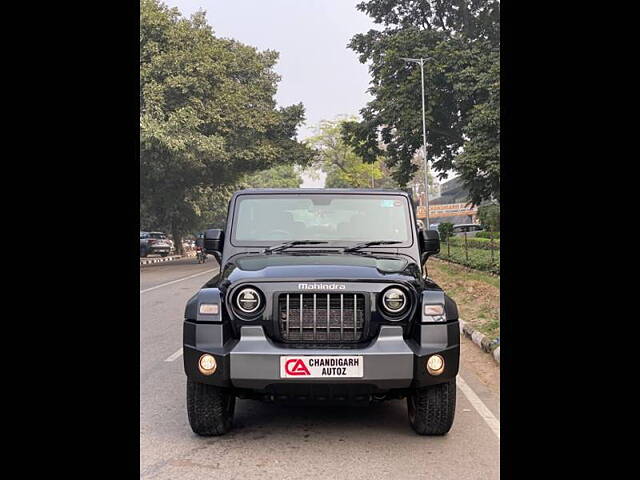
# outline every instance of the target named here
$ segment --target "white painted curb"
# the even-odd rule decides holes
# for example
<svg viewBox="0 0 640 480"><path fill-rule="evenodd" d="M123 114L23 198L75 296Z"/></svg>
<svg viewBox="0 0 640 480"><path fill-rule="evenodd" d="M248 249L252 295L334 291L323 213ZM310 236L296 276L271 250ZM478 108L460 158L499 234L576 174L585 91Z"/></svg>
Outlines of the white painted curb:
<svg viewBox="0 0 640 480"><path fill-rule="evenodd" d="M175 255L157 258L140 258L140 265L144 265L156 263L166 262L176 260L181 258L194 257L195 255L190 252L184 255Z"/></svg>
<svg viewBox="0 0 640 480"><path fill-rule="evenodd" d="M460 318L459 321L461 335L464 335L470 338L474 344L478 345L482 350L492 355L492 356L497 363L500 364L500 345L495 350L491 351L491 342L488 337L470 326Z"/></svg>

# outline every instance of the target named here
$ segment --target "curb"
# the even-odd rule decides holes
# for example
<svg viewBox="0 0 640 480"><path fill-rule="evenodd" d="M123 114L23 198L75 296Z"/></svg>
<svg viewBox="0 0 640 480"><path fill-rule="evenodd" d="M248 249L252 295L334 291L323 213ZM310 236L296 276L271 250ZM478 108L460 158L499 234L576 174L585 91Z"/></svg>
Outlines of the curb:
<svg viewBox="0 0 640 480"><path fill-rule="evenodd" d="M476 330L461 319L459 319L460 329L460 333L470 338L474 344L478 346L484 351L492 355L493 359L500 365L500 345L492 351L491 346L491 342L487 336Z"/></svg>
<svg viewBox="0 0 640 480"><path fill-rule="evenodd" d="M182 258L191 257L195 255L174 255L172 256L162 257L158 258L144 259L140 258L140 266L144 265L156 263L166 262L176 260Z"/></svg>

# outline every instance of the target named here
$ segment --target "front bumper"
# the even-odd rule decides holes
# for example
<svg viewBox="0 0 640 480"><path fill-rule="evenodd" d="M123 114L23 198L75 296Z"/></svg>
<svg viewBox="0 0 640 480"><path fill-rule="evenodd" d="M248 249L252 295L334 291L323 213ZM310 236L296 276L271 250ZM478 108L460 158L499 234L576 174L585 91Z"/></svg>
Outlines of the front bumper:
<svg viewBox="0 0 640 480"><path fill-rule="evenodd" d="M379 391L421 387L445 382L457 376L459 365L459 323L455 321L441 324L424 324L420 326L420 342L403 338L402 328L398 326L382 326L378 337L365 348L295 348L277 344L267 338L261 326L242 326L240 339L224 340L228 338L222 324L206 324L184 321L184 371L193 381L225 387L263 391L277 384L357 384L368 385ZM280 378L280 359L282 355L296 356L317 355L321 356L340 355L363 355L364 373L363 378ZM197 367L198 358L205 353L213 355L216 359L218 367L214 375L206 376L200 373ZM445 371L434 377L426 372L425 363L428 357L437 353L445 358Z"/></svg>

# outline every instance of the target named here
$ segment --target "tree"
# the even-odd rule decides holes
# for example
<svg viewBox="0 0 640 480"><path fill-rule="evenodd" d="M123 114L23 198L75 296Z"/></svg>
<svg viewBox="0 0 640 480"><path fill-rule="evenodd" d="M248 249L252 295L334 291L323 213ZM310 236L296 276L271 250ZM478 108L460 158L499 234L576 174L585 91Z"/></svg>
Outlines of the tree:
<svg viewBox="0 0 640 480"><path fill-rule="evenodd" d="M443 242L448 242L448 240L452 235L453 237L453 230L454 224L453 224L449 222L443 222L438 225L438 231L440 236L440 240Z"/></svg>
<svg viewBox="0 0 640 480"><path fill-rule="evenodd" d="M490 204L478 207L478 216L481 224L486 227L489 231L494 232L500 232L500 205L496 204Z"/></svg>
<svg viewBox="0 0 640 480"><path fill-rule="evenodd" d="M140 162L141 220L143 224L153 221L155 228L170 230L179 249L183 233L200 229L225 211L227 206L218 204L244 175L278 165L293 164L306 165L312 158L312 151L295 140L297 128L304 120L304 109L301 104L277 108L274 98L279 78L273 69L279 54L269 50L262 52L234 40L217 38L206 21L204 12L198 12L189 19L181 18L178 9L170 9L157 0L141 0L140 49Z"/></svg>
<svg viewBox="0 0 640 480"><path fill-rule="evenodd" d="M303 180L297 168L293 165L279 165L270 169L247 176L242 180L242 188L299 188L303 182Z"/></svg>
<svg viewBox="0 0 640 480"><path fill-rule="evenodd" d="M316 135L308 139L306 143L316 151L314 166L327 174L325 188L372 188L396 188L397 184L390 177L387 170L382 161L382 157L368 164L364 162L344 140L341 135L342 125L346 122L355 121L356 117L346 117L342 116L332 121L322 120L316 129Z"/></svg>
<svg viewBox="0 0 640 480"><path fill-rule="evenodd" d="M345 123L343 137L366 162L373 162L383 153L397 183L405 186L415 174L418 167L412 161L415 152L422 147L421 75L419 66L404 61L401 57L428 58L425 65L426 121L428 158L441 180L451 168L458 172L475 205L486 199L500 200L499 175L500 148L499 111L500 3L496 0L371 0L359 3L357 8L370 16L384 28L353 36L349 45L359 56L361 63L370 62L372 81L369 91L375 98L361 111L362 121ZM384 151L379 148L380 140L387 146Z"/></svg>

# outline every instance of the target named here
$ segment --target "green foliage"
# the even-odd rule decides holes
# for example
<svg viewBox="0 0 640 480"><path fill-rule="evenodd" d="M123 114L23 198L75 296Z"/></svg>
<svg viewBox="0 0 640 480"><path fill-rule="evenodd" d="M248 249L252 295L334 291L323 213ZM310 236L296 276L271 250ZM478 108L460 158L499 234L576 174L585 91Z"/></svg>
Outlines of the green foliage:
<svg viewBox="0 0 640 480"><path fill-rule="evenodd" d="M141 223L171 232L178 241L182 233L200 230L213 221L218 222L227 205L220 203L246 174L284 164L306 164L312 159L312 151L295 140L297 128L304 120L304 110L301 104L278 108L274 99L279 78L273 69L279 54L269 50L262 52L234 40L217 38L206 21L204 12L198 12L189 19L182 18L177 9L171 9L157 0L141 0L140 22L140 161Z"/></svg>
<svg viewBox="0 0 640 480"><path fill-rule="evenodd" d="M299 188L304 181L295 166L284 164L245 177L242 182L244 188Z"/></svg>
<svg viewBox="0 0 640 480"><path fill-rule="evenodd" d="M495 232L480 232L476 233L475 237L478 238L484 238L488 239L493 238L497 240L501 239L500 238L500 233L499 231Z"/></svg>
<svg viewBox="0 0 640 480"><path fill-rule="evenodd" d="M492 273L498 275L500 274L500 250L493 251L484 249L473 248L469 248L466 256L464 246L455 246L451 244L448 250L443 248L437 256L439 258L457 263L475 269Z"/></svg>
<svg viewBox="0 0 640 480"><path fill-rule="evenodd" d="M496 0L460 0L445 2L434 0L369 0L360 3L357 8L372 17L383 28L354 36L348 46L358 53L361 63L369 62L372 79L370 91L374 98L361 112L362 122L350 121L343 128L343 137L366 162L371 162L384 155L396 181L402 186L411 180L418 168L412 161L414 154L422 145L421 75L419 65L405 62L402 57L429 58L425 65L426 120L427 128L428 158L442 180L449 169L457 171L468 190L474 205L491 198L499 201L500 143L499 119L500 79L500 3ZM379 146L379 134L386 147L383 151Z"/></svg>
<svg viewBox="0 0 640 480"><path fill-rule="evenodd" d="M492 232L500 232L500 204L490 204L478 207L478 216L481 224L487 228Z"/></svg>
<svg viewBox="0 0 640 480"><path fill-rule="evenodd" d="M471 249L472 248L487 250L500 250L500 240L493 240L486 238L476 237L467 237L467 247ZM455 236L448 239L451 246L460 246L464 247L465 241L464 236Z"/></svg>
<svg viewBox="0 0 640 480"><path fill-rule="evenodd" d="M307 144L315 150L316 154L314 166L327 174L325 188L369 188L373 187L378 188L399 188L392 178L389 171L382 161L382 156L371 163L365 163L344 140L341 135L342 125L346 122L355 121L355 117L346 117L331 121L321 121L316 130L316 135L306 140Z"/></svg>
<svg viewBox="0 0 640 480"><path fill-rule="evenodd" d="M447 222L443 222L438 225L438 231L442 242L446 242L453 234L453 229L454 225L451 223Z"/></svg>

